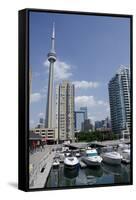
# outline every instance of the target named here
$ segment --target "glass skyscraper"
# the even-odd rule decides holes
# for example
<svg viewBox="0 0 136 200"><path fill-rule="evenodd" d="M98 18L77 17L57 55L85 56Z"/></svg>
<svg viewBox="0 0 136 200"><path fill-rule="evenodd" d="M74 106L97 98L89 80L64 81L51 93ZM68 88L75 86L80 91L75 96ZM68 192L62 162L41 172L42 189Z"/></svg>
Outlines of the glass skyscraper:
<svg viewBox="0 0 136 200"><path fill-rule="evenodd" d="M111 115L111 119L112 131L115 133L119 134L124 130L130 130L131 126L131 101L130 92L131 88L130 87L130 69L124 66L121 66L117 73L115 75L110 81L108 86L109 92L110 110Z"/></svg>
<svg viewBox="0 0 136 200"><path fill-rule="evenodd" d="M80 111L84 112L85 114L85 120L89 119L88 118L87 109L87 107L80 107Z"/></svg>
<svg viewBox="0 0 136 200"><path fill-rule="evenodd" d="M81 131L82 129L82 123L84 123L85 119L85 112L83 111L75 111L75 127L76 131Z"/></svg>

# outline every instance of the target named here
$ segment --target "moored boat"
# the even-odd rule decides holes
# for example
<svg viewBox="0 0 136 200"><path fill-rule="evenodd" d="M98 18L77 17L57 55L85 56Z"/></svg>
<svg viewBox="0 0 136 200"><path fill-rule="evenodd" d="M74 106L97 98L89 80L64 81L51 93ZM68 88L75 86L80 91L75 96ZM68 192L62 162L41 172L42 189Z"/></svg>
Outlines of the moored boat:
<svg viewBox="0 0 136 200"><path fill-rule="evenodd" d="M64 167L66 168L73 169L78 167L79 165L79 160L75 157L66 157L64 160Z"/></svg>
<svg viewBox="0 0 136 200"><path fill-rule="evenodd" d="M53 167L59 167L60 163L58 159L55 159L53 162Z"/></svg>
<svg viewBox="0 0 136 200"><path fill-rule="evenodd" d="M59 156L59 160L62 164L63 163L65 158L65 154L64 153L60 153Z"/></svg>
<svg viewBox="0 0 136 200"><path fill-rule="evenodd" d="M82 157L82 161L85 162L86 165L90 167L96 166L100 166L102 161L102 157L98 155L97 150L95 149L87 149L86 152L86 156Z"/></svg>
<svg viewBox="0 0 136 200"><path fill-rule="evenodd" d="M76 157L80 157L81 156L80 152L77 151L75 154Z"/></svg>
<svg viewBox="0 0 136 200"><path fill-rule="evenodd" d="M103 162L108 163L106 164L119 165L121 164L122 156L121 157L120 153L116 152L109 152L102 154Z"/></svg>
<svg viewBox="0 0 136 200"><path fill-rule="evenodd" d="M130 162L130 149L124 149L121 154L122 156L122 162L129 164Z"/></svg>

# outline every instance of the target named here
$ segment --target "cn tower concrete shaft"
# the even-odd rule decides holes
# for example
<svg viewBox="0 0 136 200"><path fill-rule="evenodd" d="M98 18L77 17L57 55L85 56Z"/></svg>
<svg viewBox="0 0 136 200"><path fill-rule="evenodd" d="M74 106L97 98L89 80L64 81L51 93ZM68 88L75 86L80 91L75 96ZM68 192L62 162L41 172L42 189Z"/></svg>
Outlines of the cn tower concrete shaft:
<svg viewBox="0 0 136 200"><path fill-rule="evenodd" d="M53 85L54 79L53 81L54 77L54 62L56 61L55 44L55 26L53 23L53 30L51 40L51 50L48 54L48 60L50 64L49 65L49 75L48 86L47 103L46 108L46 112L45 127L48 128L53 128Z"/></svg>

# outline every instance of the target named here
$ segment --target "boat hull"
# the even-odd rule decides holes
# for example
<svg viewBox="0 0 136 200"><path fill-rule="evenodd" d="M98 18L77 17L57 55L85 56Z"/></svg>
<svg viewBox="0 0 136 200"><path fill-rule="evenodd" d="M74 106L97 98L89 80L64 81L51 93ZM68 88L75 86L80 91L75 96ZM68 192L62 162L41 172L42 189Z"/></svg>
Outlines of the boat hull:
<svg viewBox="0 0 136 200"><path fill-rule="evenodd" d="M65 163L64 164L64 168L67 169L78 169L79 167L79 163L74 165L69 165Z"/></svg>
<svg viewBox="0 0 136 200"><path fill-rule="evenodd" d="M116 165L120 165L121 163L121 158L117 158L116 160L116 158L112 158L105 156L103 156L103 162L108 163L106 164Z"/></svg>
<svg viewBox="0 0 136 200"><path fill-rule="evenodd" d="M75 157L67 157L69 158L65 158L64 163L64 167L68 169L74 169L79 167L79 162L77 158Z"/></svg>
<svg viewBox="0 0 136 200"><path fill-rule="evenodd" d="M94 161L94 160L89 159L85 157L83 157L82 160L87 166L92 167L99 167L101 164L102 159Z"/></svg>

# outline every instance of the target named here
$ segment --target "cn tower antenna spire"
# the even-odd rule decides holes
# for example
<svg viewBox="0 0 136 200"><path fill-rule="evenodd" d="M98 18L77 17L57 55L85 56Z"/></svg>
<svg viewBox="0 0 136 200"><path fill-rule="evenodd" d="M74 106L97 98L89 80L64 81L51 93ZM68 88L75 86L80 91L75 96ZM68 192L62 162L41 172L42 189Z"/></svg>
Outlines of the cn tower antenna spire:
<svg viewBox="0 0 136 200"><path fill-rule="evenodd" d="M56 39L55 38L55 22L53 22L53 27L52 38Z"/></svg>
<svg viewBox="0 0 136 200"><path fill-rule="evenodd" d="M54 52L55 52L55 22L53 22L53 27L51 41L51 51Z"/></svg>

